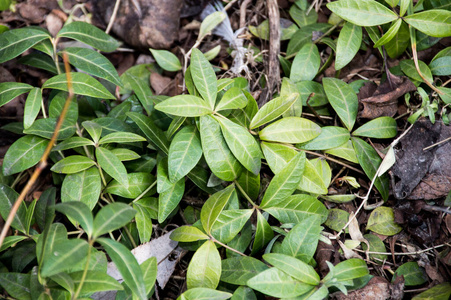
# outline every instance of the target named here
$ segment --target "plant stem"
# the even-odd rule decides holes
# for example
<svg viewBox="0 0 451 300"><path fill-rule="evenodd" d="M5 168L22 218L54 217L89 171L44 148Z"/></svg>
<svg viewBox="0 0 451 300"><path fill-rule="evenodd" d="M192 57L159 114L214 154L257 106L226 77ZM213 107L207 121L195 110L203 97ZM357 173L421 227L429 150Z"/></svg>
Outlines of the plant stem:
<svg viewBox="0 0 451 300"><path fill-rule="evenodd" d="M157 183L157 181L154 182L144 191L136 198L129 204L132 204L137 201L139 200L154 187Z"/></svg>
<svg viewBox="0 0 451 300"><path fill-rule="evenodd" d="M213 237L212 236L210 237L212 241L224 247L225 248L229 249L229 250L238 254L242 256L247 256L247 255L227 245L217 240Z"/></svg>
<svg viewBox="0 0 451 300"><path fill-rule="evenodd" d="M234 182L235 184L246 199L247 200L252 204L253 208L258 208L258 204L257 206L247 194L237 181L235 180Z"/></svg>
<svg viewBox="0 0 451 300"><path fill-rule="evenodd" d="M87 259L80 282L76 291L72 298L73 299L75 300L78 299L78 296L81 290L87 274L89 267L90 258L91 254L91 247L93 246L94 240L90 240L89 243L87 258Z"/></svg>

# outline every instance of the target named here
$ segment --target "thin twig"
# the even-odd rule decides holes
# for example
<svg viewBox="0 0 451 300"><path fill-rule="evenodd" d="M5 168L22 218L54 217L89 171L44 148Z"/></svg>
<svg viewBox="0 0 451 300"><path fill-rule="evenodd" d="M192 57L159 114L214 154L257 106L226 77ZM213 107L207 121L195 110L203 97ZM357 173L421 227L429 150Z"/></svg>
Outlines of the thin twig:
<svg viewBox="0 0 451 300"><path fill-rule="evenodd" d="M120 5L121 0L116 0L115 6L114 7L113 12L109 21L109 23L105 31L106 35L107 33L108 35L111 30L117 15L118 10Z"/></svg>

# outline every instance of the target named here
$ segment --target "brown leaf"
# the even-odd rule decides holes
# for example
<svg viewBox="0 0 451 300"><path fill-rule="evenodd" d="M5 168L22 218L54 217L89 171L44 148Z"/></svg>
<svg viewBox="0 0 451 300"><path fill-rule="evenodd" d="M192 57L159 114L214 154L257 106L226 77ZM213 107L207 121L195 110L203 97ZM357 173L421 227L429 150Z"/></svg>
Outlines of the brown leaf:
<svg viewBox="0 0 451 300"><path fill-rule="evenodd" d="M390 284L384 277L374 276L368 283L364 288L354 291L348 292L348 295L345 295L340 292L331 295L333 299L342 300L369 299L374 300L381 300L390 299L391 295L390 290Z"/></svg>

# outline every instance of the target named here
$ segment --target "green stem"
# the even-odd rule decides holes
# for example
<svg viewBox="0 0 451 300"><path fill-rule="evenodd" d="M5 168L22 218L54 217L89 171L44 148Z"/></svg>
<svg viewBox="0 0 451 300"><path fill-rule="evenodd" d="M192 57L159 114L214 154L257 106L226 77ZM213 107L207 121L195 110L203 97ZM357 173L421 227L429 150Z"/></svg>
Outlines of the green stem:
<svg viewBox="0 0 451 300"><path fill-rule="evenodd" d="M136 248L137 246L137 245L132 235L131 234L131 233L127 227L125 226L123 227L127 235L130 240L130 241L132 244L133 248Z"/></svg>
<svg viewBox="0 0 451 300"><path fill-rule="evenodd" d="M90 259L91 253L91 247L93 246L94 242L94 240L90 240L89 243L87 258L87 259L84 270L83 271L82 277L81 277L79 285L75 293L72 298L73 299L75 300L78 299L78 295L80 294L83 284L86 278L87 272L88 272Z"/></svg>
<svg viewBox="0 0 451 300"><path fill-rule="evenodd" d="M58 74L61 74L61 70L59 65L59 61L57 52L57 48L58 38L54 39L51 39L52 44L53 48L53 58L55 65L57 69Z"/></svg>
<svg viewBox="0 0 451 300"><path fill-rule="evenodd" d="M213 237L212 236L210 237L212 241L224 247L225 248L229 249L229 250L238 254L242 256L247 256L247 255L227 245L217 240Z"/></svg>
<svg viewBox="0 0 451 300"><path fill-rule="evenodd" d="M237 181L236 180L234 181L236 186L237 186L240 191L248 201L252 204L253 208L257 209L258 207L247 194Z"/></svg>
<svg viewBox="0 0 451 300"><path fill-rule="evenodd" d="M157 183L157 181L154 182L144 191L136 198L129 204L132 204L137 201L139 200L154 187Z"/></svg>

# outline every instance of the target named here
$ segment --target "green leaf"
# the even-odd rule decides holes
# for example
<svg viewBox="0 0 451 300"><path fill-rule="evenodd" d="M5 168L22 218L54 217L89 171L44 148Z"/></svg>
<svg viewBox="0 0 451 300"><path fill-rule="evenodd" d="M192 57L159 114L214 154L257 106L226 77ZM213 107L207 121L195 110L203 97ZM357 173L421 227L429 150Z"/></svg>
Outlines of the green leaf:
<svg viewBox="0 0 451 300"><path fill-rule="evenodd" d="M91 24L84 22L77 22L79 21L67 24L57 33L57 38L67 37L66 38L74 39L89 45L101 51L107 52L111 52L115 50L120 45L117 41L98 28Z"/></svg>
<svg viewBox="0 0 451 300"><path fill-rule="evenodd" d="M247 285L253 289L270 296L280 298L285 298L296 297L308 292L309 291L314 288L314 286L306 284L297 280L276 268L271 268L264 271L247 281Z"/></svg>
<svg viewBox="0 0 451 300"><path fill-rule="evenodd" d="M307 101L309 98L308 104L313 107L322 106L329 103L325 93L323 87L320 83L312 81L300 81L296 85L300 94L300 99L303 105L307 107ZM314 94L311 98L310 95L313 93Z"/></svg>
<svg viewBox="0 0 451 300"><path fill-rule="evenodd" d="M281 202L290 196L296 189L300 181L304 171L305 163L305 152L300 152L293 158L292 158L280 172L274 176L266 190L260 205L261 208L269 207L274 206Z"/></svg>
<svg viewBox="0 0 451 300"><path fill-rule="evenodd" d="M211 229L211 235L216 239L221 242L225 244L231 241L241 230L245 224L249 219L253 213L253 209L234 209L230 210L223 210L219 215L216 221L213 225Z"/></svg>
<svg viewBox="0 0 451 300"><path fill-rule="evenodd" d="M85 240L79 239L62 239L55 242L51 251L45 253L43 265L41 271L41 276L48 277L64 271L69 269L75 264L86 256L89 250L89 245Z"/></svg>
<svg viewBox="0 0 451 300"><path fill-rule="evenodd" d="M274 174L278 174L286 165L293 157L297 155L297 151L291 147L287 145L276 143L261 142L261 147L265 158L271 170Z"/></svg>
<svg viewBox="0 0 451 300"><path fill-rule="evenodd" d="M18 63L30 66L44 70L45 70L55 75L59 74L58 73L54 60L49 56L45 54L39 53L33 53L23 56L17 61ZM61 62L60 64L60 68L62 66ZM46 40L44 41L48 41L50 40ZM52 51L53 53L53 48Z"/></svg>
<svg viewBox="0 0 451 300"><path fill-rule="evenodd" d="M168 161L167 157L163 157L158 161L157 168L157 191L158 193L162 193L172 187L173 187L173 183L170 182L168 174Z"/></svg>
<svg viewBox="0 0 451 300"><path fill-rule="evenodd" d="M118 86L122 86L119 76L115 68L111 62L104 56L96 51L87 48L69 47L64 49L61 53L66 53L68 57L70 64L79 69L89 74L109 81Z"/></svg>
<svg viewBox="0 0 451 300"><path fill-rule="evenodd" d="M28 128L32 125L36 118L39 113L41 107L42 97L41 89L37 88L33 88L29 93L25 102L24 113L24 129Z"/></svg>
<svg viewBox="0 0 451 300"><path fill-rule="evenodd" d="M225 118L219 117L214 116L216 120L220 123L222 133L227 144L229 148L238 161L247 169L252 173L257 174L260 172L261 164L261 160L262 154L259 146L257 142L254 137L250 134L248 130L237 124Z"/></svg>
<svg viewBox="0 0 451 300"><path fill-rule="evenodd" d="M443 57L440 57L432 61L429 65L430 70L433 75L442 76L446 76L451 75L451 56L447 56Z"/></svg>
<svg viewBox="0 0 451 300"><path fill-rule="evenodd" d="M131 221L134 216L136 212L132 207L123 203L118 202L114 202L107 205L101 208L94 219L94 231L93 236L98 237L104 234L122 227Z"/></svg>
<svg viewBox="0 0 451 300"><path fill-rule="evenodd" d="M3 82L1 83L0 84L0 106L2 106L8 103L20 95L28 92L34 88L31 85L23 83L17 82Z"/></svg>
<svg viewBox="0 0 451 300"><path fill-rule="evenodd" d="M80 291L80 295L91 294L97 292L115 290L122 290L123 288L121 284L116 280L103 272L91 270L83 277L83 275L84 271L80 271L69 274L73 281L74 285L74 290L77 290L80 283L83 278L83 285Z"/></svg>
<svg viewBox="0 0 451 300"><path fill-rule="evenodd" d="M293 195L276 204L269 207L264 208L264 210L273 216L282 223L299 223L311 216L318 216L322 223L326 221L328 212L327 209L322 202L311 196L302 194Z"/></svg>
<svg viewBox="0 0 451 300"><path fill-rule="evenodd" d="M338 232L342 230L348 221L349 220L349 216L350 214L348 212L341 209L335 208L333 208L328 210L328 217L324 224L325 225L331 229Z"/></svg>
<svg viewBox="0 0 451 300"><path fill-rule="evenodd" d="M323 78L324 89L328 98L330 103L341 120L350 132L353 127L356 120L358 108L358 100L356 94L351 87L341 80L334 78Z"/></svg>
<svg viewBox="0 0 451 300"><path fill-rule="evenodd" d="M186 117L193 117L202 116L213 112L205 101L201 98L196 96L186 95L178 95L170 98L156 105L155 109L172 115Z"/></svg>
<svg viewBox="0 0 451 300"><path fill-rule="evenodd" d="M2 272L0 275L0 284L10 296L20 300L27 300L31 299L30 286L30 274L14 273Z"/></svg>
<svg viewBox="0 0 451 300"><path fill-rule="evenodd" d="M392 283L397 277L402 276L404 276L405 285L408 286L414 286L423 284L427 282L428 280L427 276L423 268L420 267L417 262L408 262L403 264L397 268L392 279Z"/></svg>
<svg viewBox="0 0 451 300"><path fill-rule="evenodd" d="M70 72L73 91L75 94L93 97L96 98L112 99L116 99L105 87L96 80L90 76L84 73L78 72ZM68 92L68 87L66 74L61 74L53 77L49 79L43 84L42 88L55 89L64 91Z"/></svg>
<svg viewBox="0 0 451 300"><path fill-rule="evenodd" d="M217 105L216 104L215 111L217 111L229 109L239 109L244 108L248 104L248 100L240 88L236 87L231 87L230 89L226 91Z"/></svg>
<svg viewBox="0 0 451 300"><path fill-rule="evenodd" d="M27 136L22 137L17 140L10 146L5 155L2 166L4 175L11 175L25 170L32 167L37 164L44 153L45 150L49 141L40 137L29 135L25 135Z"/></svg>
<svg viewBox="0 0 451 300"><path fill-rule="evenodd" d="M16 201L19 196L19 194L8 186L0 182L0 213L3 219L3 220L7 220L9 214ZM27 231L26 226L26 205L22 202L19 207L15 215L11 224L12 227L24 233L28 232Z"/></svg>
<svg viewBox="0 0 451 300"><path fill-rule="evenodd" d="M205 159L212 172L219 178L226 181L232 181L239 176L242 169L241 165L233 155L228 146L223 136L218 122L210 116L202 116L199 123L200 131L200 136L202 144L202 148Z"/></svg>
<svg viewBox="0 0 451 300"><path fill-rule="evenodd" d="M235 291L231 299L234 300L257 300L257 298L253 290L250 288L246 286L239 286Z"/></svg>
<svg viewBox="0 0 451 300"><path fill-rule="evenodd" d="M130 90L135 93L136 96L141 103L143 107L146 111L149 116L153 109L153 101L151 100L152 94L149 84L149 79L144 79L136 75L131 72L126 72L122 74L120 78L123 83L125 88Z"/></svg>
<svg viewBox="0 0 451 300"><path fill-rule="evenodd" d="M437 300L448 300L451 295L451 284L449 283L443 283L441 284L435 285L435 286L419 294L412 298L414 300L421 300L425 299L430 300L434 299Z"/></svg>
<svg viewBox="0 0 451 300"><path fill-rule="evenodd" d="M244 191L251 199L255 200L258 198L260 190L260 174L256 175L246 170L243 170L243 171L236 181L241 187Z"/></svg>
<svg viewBox="0 0 451 300"><path fill-rule="evenodd" d="M217 93L217 87L216 76L209 62L204 56L201 51L196 48L194 48L191 55L191 75L195 86L197 90L202 97L207 103L207 107L209 107L212 111L215 106ZM222 16L224 14L221 12Z"/></svg>
<svg viewBox="0 0 451 300"><path fill-rule="evenodd" d="M377 48L381 46L386 44L393 39L399 30L401 26L402 22L402 19L400 18L393 22L393 23L387 32L374 44L374 48Z"/></svg>
<svg viewBox="0 0 451 300"><path fill-rule="evenodd" d="M207 288L193 288L184 292L177 300L216 300L229 299L232 295L232 294L225 292Z"/></svg>
<svg viewBox="0 0 451 300"><path fill-rule="evenodd" d="M322 175L322 169L320 165L314 165L311 160L306 160L305 165L304 173L299 184L298 188L299 190L314 194L328 194L328 187L329 183L325 181Z"/></svg>
<svg viewBox="0 0 451 300"><path fill-rule="evenodd" d="M6 236L1 247L0 248L0 252L1 252L18 243L24 240L28 239L28 237L26 236L16 236L12 235L14 236Z"/></svg>
<svg viewBox="0 0 451 300"><path fill-rule="evenodd" d="M50 35L44 30L33 28L26 27L24 28L9 30L1 34L0 35L0 63L2 63L12 59L21 54L38 43L46 39L50 39Z"/></svg>
<svg viewBox="0 0 451 300"><path fill-rule="evenodd" d="M145 283L146 287L146 293L149 297L149 293L155 288L155 282L157 278L157 261L156 257L151 257L139 265L143 275L143 279Z"/></svg>
<svg viewBox="0 0 451 300"><path fill-rule="evenodd" d="M182 242L194 242L196 241L209 239L209 236L207 235L199 229L193 226L182 226L177 228L171 233L170 238L175 241Z"/></svg>
<svg viewBox="0 0 451 300"><path fill-rule="evenodd" d="M231 284L238 285L246 285L248 280L262 272L268 269L267 265L261 261L255 258L247 256L239 256L231 258L222 260L222 268L221 281Z"/></svg>
<svg viewBox="0 0 451 300"><path fill-rule="evenodd" d="M374 148L361 139L360 138L352 137L352 142L359 162L363 170L370 180L373 180L374 177L382 161L382 160ZM377 177L374 184L384 200L388 199L389 189L389 181L388 177L385 173L383 176Z"/></svg>
<svg viewBox="0 0 451 300"><path fill-rule="evenodd" d="M355 130L352 134L354 136L360 136L374 138L392 138L396 136L397 132L397 125L395 120L391 117L385 116L387 117L381 117L371 120Z"/></svg>
<svg viewBox="0 0 451 300"><path fill-rule="evenodd" d="M385 207L381 206L372 211L368 220L366 229L375 232L379 234L390 236L394 235L398 233L402 230L402 227L397 224L394 219L394 214L393 209L389 207Z"/></svg>
<svg viewBox="0 0 451 300"><path fill-rule="evenodd" d="M405 22L402 22L400 27L394 38L392 38L386 45L385 43L385 48L390 58L395 58L403 54L406 49L410 44L410 36L408 26Z"/></svg>
<svg viewBox="0 0 451 300"><path fill-rule="evenodd" d="M54 208L58 211L63 213L67 216L77 221L82 227L89 237L93 236L92 235L93 229L93 217L90 209L87 205L82 202L78 201L72 201L70 202L60 203Z"/></svg>
<svg viewBox="0 0 451 300"><path fill-rule="evenodd" d="M302 143L313 139L319 135L321 131L321 129L318 125L311 121L307 119L298 117L287 117L279 120L269 125L259 132L259 136L261 140L278 142L285 143Z"/></svg>
<svg viewBox="0 0 451 300"><path fill-rule="evenodd" d="M362 27L348 22L346 22L340 32L337 43L335 66L335 70L340 70L350 62L358 51L360 47L362 40Z"/></svg>
<svg viewBox="0 0 451 300"><path fill-rule="evenodd" d="M135 152L131 150L122 148L117 148L110 151L115 155L116 156L117 156L120 161L129 161L139 159L141 156Z"/></svg>
<svg viewBox="0 0 451 300"><path fill-rule="evenodd" d="M403 72L405 74L410 78L416 81L422 82L424 81L420 76L416 69L415 64L413 60L402 60L399 65L400 65L401 69ZM423 61L419 60L418 62L419 68L421 72L428 82L433 82L433 77L430 69L429 68Z"/></svg>
<svg viewBox="0 0 451 300"><path fill-rule="evenodd" d="M52 222L55 215L55 207L54 209L56 194L56 187L51 188L47 189L42 193L36 206L35 215L36 222L41 230L44 231L46 224L50 224Z"/></svg>
<svg viewBox="0 0 451 300"><path fill-rule="evenodd" d="M383 24L391 22L398 18L397 14L389 9L383 5L374 0L342 0L333 2L327 4L327 8L339 16L347 21L360 26L374 26Z"/></svg>
<svg viewBox="0 0 451 300"><path fill-rule="evenodd" d="M294 5L292 5L289 11L289 13L292 18L301 29L305 26L316 23L318 18L318 15L316 11L312 9L308 11L306 10L301 10L298 6Z"/></svg>
<svg viewBox="0 0 451 300"><path fill-rule="evenodd" d="M141 269L135 258L129 250L123 245L113 240L105 238L100 238L96 240L104 247L119 271L128 287L132 290L134 295L140 299L146 299L146 289Z"/></svg>
<svg viewBox="0 0 451 300"><path fill-rule="evenodd" d="M127 116L133 120L143 132L149 141L153 143L161 150L166 154L170 153L169 152L169 143L166 136L162 130L156 126L150 118L143 115L139 113L129 112L128 111Z"/></svg>
<svg viewBox="0 0 451 300"><path fill-rule="evenodd" d="M337 203L346 203L352 201L356 198L356 195L352 194L353 195L347 194L338 194L334 195L322 195L319 197L330 202Z"/></svg>
<svg viewBox="0 0 451 300"><path fill-rule="evenodd" d="M167 71L174 72L181 70L182 68L181 64L178 58L172 53L166 50L158 50L149 48L149 49L159 66L163 69Z"/></svg>
<svg viewBox="0 0 451 300"><path fill-rule="evenodd" d="M155 178L153 175L146 172L138 172L134 173L127 173L128 184L129 185L125 186L116 180L111 181L103 192L109 193L130 199L133 199L137 197L147 190L155 182ZM151 194L152 190L148 191L147 191L146 195ZM155 189L152 191L155 192Z"/></svg>
<svg viewBox="0 0 451 300"><path fill-rule="evenodd" d="M404 17L404 21L408 24L420 31L430 36L435 37L446 37L451 35L451 12L446 10L436 9L429 10L413 14Z"/></svg>
<svg viewBox="0 0 451 300"><path fill-rule="evenodd" d="M152 232L152 217L154 217L152 213L152 209L146 203L148 198L144 198L139 201L133 203L133 208L138 212L135 216L136 225L137 227L141 243L145 243L150 241L151 236Z"/></svg>
<svg viewBox="0 0 451 300"><path fill-rule="evenodd" d="M208 34L228 16L222 11L215 11L206 17L202 22L200 27L198 39L199 41L201 40Z"/></svg>
<svg viewBox="0 0 451 300"><path fill-rule="evenodd" d="M302 261L290 256L284 254L274 253L263 254L263 259L278 269L290 276L304 283L312 285L318 285L320 281L320 277L316 272L313 267Z"/></svg>
<svg viewBox="0 0 451 300"><path fill-rule="evenodd" d="M377 235L373 234L365 234L364 237L368 243L368 246L365 242L361 243L362 247L362 250L367 251L367 250L373 252L386 252L386 248L384 243ZM370 258L376 259L378 260L374 260L379 264L383 264L383 262L387 259L387 255L381 254L375 254L369 253ZM369 244L369 249L368 247Z"/></svg>
<svg viewBox="0 0 451 300"><path fill-rule="evenodd" d="M271 227L267 221L267 220L259 210L257 210L257 222L254 240L252 247L252 250L251 255L255 255L256 254L273 239L274 235L274 233Z"/></svg>
<svg viewBox="0 0 451 300"><path fill-rule="evenodd" d="M309 42L302 46L303 47L299 50L294 59L291 68L290 79L295 82L306 80L313 80L318 72L321 62L319 52L316 44Z"/></svg>
<svg viewBox="0 0 451 300"><path fill-rule="evenodd" d="M127 171L122 163L111 151L107 149L99 146L96 150L96 158L98 163L103 170L109 175L115 179L119 182L125 187L127 188L129 184L127 175Z"/></svg>
<svg viewBox="0 0 451 300"><path fill-rule="evenodd" d="M358 161L354 148L353 148L351 140L346 141L343 145L325 151L325 153L333 155L347 160L356 163L358 163Z"/></svg>
<svg viewBox="0 0 451 300"><path fill-rule="evenodd" d="M295 225L286 236L282 242L282 253L296 258L301 260L306 263L309 263L315 253L318 242L322 228L320 225L320 219L316 216L312 216Z"/></svg>
<svg viewBox="0 0 451 300"><path fill-rule="evenodd" d="M210 196L208 200L203 204L201 212L201 222L203 227L207 234L209 234L215 222L217 221L218 217L230 199L237 196L235 190L235 186L232 184L226 188Z"/></svg>
<svg viewBox="0 0 451 300"><path fill-rule="evenodd" d="M35 120L33 124L27 129L23 131L25 134L36 135L50 140L53 135L57 122L57 118L49 118L39 119ZM57 141L58 140L66 139L70 137L75 133L76 129L74 124L71 125L64 122L61 127L58 133Z"/></svg>
<svg viewBox="0 0 451 300"><path fill-rule="evenodd" d="M189 264L186 277L187 285L188 289L199 287L203 287L215 289L218 285L220 279L221 273L221 258L217 249L214 243L209 240L204 243L195 253L192 258Z"/></svg>
<svg viewBox="0 0 451 300"><path fill-rule="evenodd" d="M145 141L147 140L141 136L140 135L128 132L114 132L109 134L108 134L99 140L98 144L101 145L101 144L114 143L129 143Z"/></svg>
<svg viewBox="0 0 451 300"><path fill-rule="evenodd" d="M96 167L93 167L78 173L67 175L64 179L61 190L61 198L62 202L76 201L80 201L86 204L91 210L95 207L100 196L101 190L101 180L99 172Z"/></svg>
<svg viewBox="0 0 451 300"><path fill-rule="evenodd" d="M86 130L89 134L93 140L95 144L93 145L97 144L101 137L102 133L102 126L97 123L90 121L85 121L81 123L83 124L82 125Z"/></svg>
<svg viewBox="0 0 451 300"><path fill-rule="evenodd" d="M289 110L292 105L296 102L299 97L299 94L292 94L286 97L279 97L275 98L268 102L262 107L258 111L253 118L249 126L250 129L253 129L263 125L277 118Z"/></svg>
<svg viewBox="0 0 451 300"><path fill-rule="evenodd" d="M334 148L344 144L349 140L350 136L349 131L344 128L335 126L326 126L321 128L321 132L319 136L312 140L308 142L296 145L298 148L306 150L325 150Z"/></svg>
<svg viewBox="0 0 451 300"><path fill-rule="evenodd" d="M333 277L339 281L346 281L358 278L363 277L369 274L369 271L366 262L362 259L352 258L341 262L334 267Z"/></svg>
<svg viewBox="0 0 451 300"><path fill-rule="evenodd" d="M195 126L186 126L179 131L174 137L169 148L168 161L168 168L169 178L171 182L175 182L179 180L189 173L199 161L202 155L202 148L199 133Z"/></svg>
<svg viewBox="0 0 451 300"><path fill-rule="evenodd" d="M91 159L87 157L79 155L72 155L70 156L65 158L57 162L51 169L53 172L67 174L79 173L78 172L88 169L96 163Z"/></svg>
<svg viewBox="0 0 451 300"><path fill-rule="evenodd" d="M310 43L312 40L312 32L317 31L324 33L332 27L332 24L322 23L314 23L306 26L303 26L294 33L291 38L288 44L287 49L286 58L294 56L306 43ZM288 76L290 74L284 74Z"/></svg>
<svg viewBox="0 0 451 300"><path fill-rule="evenodd" d="M166 219L174 210L182 199L185 189L185 179L181 178L180 180L175 183L167 190L159 194L158 217L158 222L163 223Z"/></svg>

